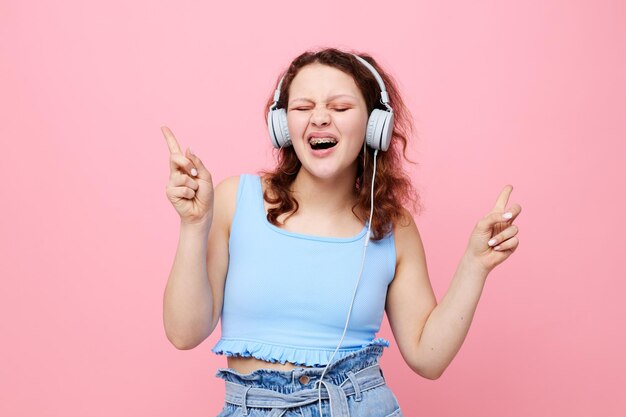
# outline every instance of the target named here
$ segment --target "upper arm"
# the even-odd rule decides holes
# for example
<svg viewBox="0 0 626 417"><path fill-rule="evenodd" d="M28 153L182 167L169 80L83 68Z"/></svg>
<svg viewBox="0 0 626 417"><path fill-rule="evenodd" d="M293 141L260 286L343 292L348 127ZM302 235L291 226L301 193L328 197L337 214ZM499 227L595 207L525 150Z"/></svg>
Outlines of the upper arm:
<svg viewBox="0 0 626 417"><path fill-rule="evenodd" d="M419 232L411 215L407 210L403 210L403 220L394 226L394 237L397 255L395 276L388 289L386 304L386 311L392 332L401 353L406 363L415 371L419 373L416 367L416 359L418 343L427 319L437 303L428 274L425 253Z"/></svg>
<svg viewBox="0 0 626 417"><path fill-rule="evenodd" d="M229 260L229 244L230 228L235 210L237 193L239 182L239 176L234 176L226 179L214 188L214 209L212 222L208 237L207 260L207 269L208 277L212 291L213 301L212 321L209 334L211 334L217 325L221 315L223 304L225 283Z"/></svg>

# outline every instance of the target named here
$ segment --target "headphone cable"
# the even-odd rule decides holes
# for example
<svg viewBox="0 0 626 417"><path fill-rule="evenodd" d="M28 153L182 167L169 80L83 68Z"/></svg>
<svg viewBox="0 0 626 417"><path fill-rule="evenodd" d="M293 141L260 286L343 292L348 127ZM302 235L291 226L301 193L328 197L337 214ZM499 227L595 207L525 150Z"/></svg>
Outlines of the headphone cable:
<svg viewBox="0 0 626 417"><path fill-rule="evenodd" d="M342 336L338 345L321 375L320 378L315 385L319 383L318 392L318 403L320 416L323 417L321 405L321 385L326 382L323 380L324 376L334 357L341 345L345 336L352 310L352 309L356 295L357 288L363 273L366 251L369 243L373 213L374 191L374 185L376 173L376 165L378 149L376 149L374 153L374 160L372 181L370 199L370 214L368 224L368 228L366 236L365 244L364 244L360 270L359 275L354 291L351 303Z"/></svg>

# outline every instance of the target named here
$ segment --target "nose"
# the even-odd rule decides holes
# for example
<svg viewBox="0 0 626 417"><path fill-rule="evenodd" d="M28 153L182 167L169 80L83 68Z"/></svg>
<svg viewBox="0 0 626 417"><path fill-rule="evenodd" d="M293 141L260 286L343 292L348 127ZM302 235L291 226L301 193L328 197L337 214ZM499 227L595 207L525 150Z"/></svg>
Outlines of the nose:
<svg viewBox="0 0 626 417"><path fill-rule="evenodd" d="M310 121L313 125L320 126L324 126L330 124L330 114L328 110L323 106L316 106L313 110Z"/></svg>

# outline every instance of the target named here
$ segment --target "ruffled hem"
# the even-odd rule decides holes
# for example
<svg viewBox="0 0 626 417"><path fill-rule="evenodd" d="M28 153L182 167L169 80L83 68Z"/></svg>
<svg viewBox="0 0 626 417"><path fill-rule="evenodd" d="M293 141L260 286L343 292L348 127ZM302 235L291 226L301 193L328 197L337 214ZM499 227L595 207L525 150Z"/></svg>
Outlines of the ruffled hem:
<svg viewBox="0 0 626 417"><path fill-rule="evenodd" d="M279 362L282 364L289 362L296 365L311 366L323 366L328 364L332 356L335 349L325 350L321 350L313 348L304 348L288 346L275 345L265 342L241 339L222 339L210 350L219 355L234 356L253 357L274 363ZM389 347L389 341L383 338L377 338L364 344L359 348L349 348L351 349L340 348L335 355L333 359L334 361L365 347L372 346L380 346Z"/></svg>

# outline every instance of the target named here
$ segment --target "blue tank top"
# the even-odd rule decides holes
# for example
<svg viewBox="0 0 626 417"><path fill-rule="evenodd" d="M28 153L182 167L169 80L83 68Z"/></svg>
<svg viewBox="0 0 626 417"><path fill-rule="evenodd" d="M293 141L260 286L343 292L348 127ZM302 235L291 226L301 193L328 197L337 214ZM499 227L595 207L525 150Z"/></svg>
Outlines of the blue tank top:
<svg viewBox="0 0 626 417"><path fill-rule="evenodd" d="M221 318L221 337L211 351L217 354L251 356L268 361L309 366L325 366L329 361L341 338L361 265L362 253L367 227L353 237L345 238L315 236L290 232L269 223L264 208L260 176L244 174L240 176L235 213L231 227L229 242L229 263L224 292L224 300ZM382 338L375 339L383 318L387 289L395 274L396 254L392 231L380 241L371 240L368 246L363 274L360 280L345 337L333 361L368 345L389 346L389 341Z"/></svg>

